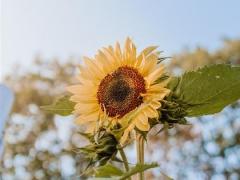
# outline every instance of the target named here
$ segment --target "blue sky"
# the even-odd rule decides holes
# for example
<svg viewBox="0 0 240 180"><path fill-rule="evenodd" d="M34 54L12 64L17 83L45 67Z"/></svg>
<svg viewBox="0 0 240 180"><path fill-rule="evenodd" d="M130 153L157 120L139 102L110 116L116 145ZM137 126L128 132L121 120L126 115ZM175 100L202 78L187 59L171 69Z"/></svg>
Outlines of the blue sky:
<svg viewBox="0 0 240 180"><path fill-rule="evenodd" d="M181 1L177 0L141 0L123 0L119 1L113 0L45 0L38 1L24 0L2 0L1 9L1 59L0 70L2 75L11 71L12 65L18 63L25 66L30 67L32 60L36 54L41 54L42 57L47 58L58 57L63 60L70 56L80 57L84 55L93 55L97 49L105 45L112 44L118 39L121 43L129 35L135 42L139 49L152 44L159 45L159 49L164 50L166 55L170 56L174 53L180 52L185 47L193 48L199 45L210 49L214 49L220 46L222 37L240 38L240 13L239 9L240 5L240 0L230 0L226 1L216 0L185 0Z"/></svg>

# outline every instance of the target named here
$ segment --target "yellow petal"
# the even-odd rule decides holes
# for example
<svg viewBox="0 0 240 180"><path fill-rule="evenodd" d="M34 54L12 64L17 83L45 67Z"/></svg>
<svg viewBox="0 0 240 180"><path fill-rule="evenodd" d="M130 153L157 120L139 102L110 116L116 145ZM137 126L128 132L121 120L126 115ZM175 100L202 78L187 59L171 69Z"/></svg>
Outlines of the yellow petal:
<svg viewBox="0 0 240 180"><path fill-rule="evenodd" d="M82 67L84 66L79 66L80 73L80 77L81 76L86 79L91 81L96 80L96 77L97 79L95 72L94 74L90 67L86 66Z"/></svg>
<svg viewBox="0 0 240 180"><path fill-rule="evenodd" d="M160 65L159 67L147 76L147 81L151 83L149 84L153 84L160 76L161 78L161 76L164 72L164 65Z"/></svg>
<svg viewBox="0 0 240 180"><path fill-rule="evenodd" d="M165 89L167 89L163 87L167 85L164 83L160 83L158 84L151 85L147 91L147 93L155 93L164 92Z"/></svg>
<svg viewBox="0 0 240 180"><path fill-rule="evenodd" d="M112 47L108 49L107 48L103 48L103 51L106 57L110 60L111 60L112 64L113 62L116 69L121 65L121 61L117 58L116 58L114 53L112 49Z"/></svg>
<svg viewBox="0 0 240 180"><path fill-rule="evenodd" d="M67 87L66 87L68 91L72 93L77 95L92 96L96 96L97 92L97 88L98 88L97 86L83 85L75 85Z"/></svg>
<svg viewBox="0 0 240 180"><path fill-rule="evenodd" d="M128 59L130 52L130 45L131 41L129 37L128 37L125 42L124 56L125 59Z"/></svg>
<svg viewBox="0 0 240 180"><path fill-rule="evenodd" d="M106 75L114 70L115 67L113 62L110 62L112 61L108 59L104 53L100 50L99 50L97 55L96 56L97 61L100 61L102 65L103 70L105 74Z"/></svg>
<svg viewBox="0 0 240 180"><path fill-rule="evenodd" d="M98 101L97 98L95 97L97 96L95 96L91 94L91 95L88 96L84 95L74 95L70 97L70 100L74 102L89 103L96 103L97 105Z"/></svg>
<svg viewBox="0 0 240 180"><path fill-rule="evenodd" d="M146 62L145 56L143 54L143 57L140 64L139 63L137 70L138 68L138 70L143 76L143 72Z"/></svg>
<svg viewBox="0 0 240 180"><path fill-rule="evenodd" d="M153 99L159 101L163 99L164 99L164 97L168 95L170 92L170 90L168 89L163 88L162 91L157 92L159 93L148 93L146 97L145 98L146 101L148 101L152 99L153 101Z"/></svg>
<svg viewBox="0 0 240 180"><path fill-rule="evenodd" d="M148 106L144 111L145 114L146 112L146 115L150 118L154 118L158 117L158 113L156 109L155 110L152 106Z"/></svg>
<svg viewBox="0 0 240 180"><path fill-rule="evenodd" d="M93 85L92 81L88 80L90 79L85 79L82 75L81 77L81 73L78 77L77 75L77 79L80 83L81 84L88 85L92 86Z"/></svg>
<svg viewBox="0 0 240 180"><path fill-rule="evenodd" d="M75 123L78 124L83 124L88 123L92 121L97 121L98 120L99 112L93 112L95 113L91 113L87 115L81 115L75 119Z"/></svg>
<svg viewBox="0 0 240 180"><path fill-rule="evenodd" d="M89 114L87 113L94 112L95 112L99 110L100 108L98 104L94 103L88 103L90 104L84 103L77 103L74 108L75 110L74 112L79 114L84 113Z"/></svg>
<svg viewBox="0 0 240 180"><path fill-rule="evenodd" d="M136 47L131 40L130 47L130 58L129 56L131 63L131 65L134 65L136 61Z"/></svg>
<svg viewBox="0 0 240 180"><path fill-rule="evenodd" d="M136 58L135 52L136 54L136 49L132 42L130 38L129 37L126 39L124 53L123 52L125 64L126 65L132 66L135 62ZM135 58L134 56L135 54Z"/></svg>
<svg viewBox="0 0 240 180"><path fill-rule="evenodd" d="M116 56L119 60L121 63L122 66L123 61L122 57L123 59L122 54L120 44L117 42L115 46L115 52Z"/></svg>
<svg viewBox="0 0 240 180"><path fill-rule="evenodd" d="M87 65L90 72L88 73L93 73L95 75L96 79L102 79L104 76L104 74L100 68L100 67L97 66L94 62L94 60L91 60L91 59L87 57L83 57L84 61L85 64Z"/></svg>
<svg viewBox="0 0 240 180"><path fill-rule="evenodd" d="M144 113L146 108L145 106L144 110L141 111L136 117L133 123L134 123L139 130L144 131L148 131L150 127L149 123L148 122L148 118L147 113Z"/></svg>
<svg viewBox="0 0 240 180"><path fill-rule="evenodd" d="M123 135L120 140L120 144L124 145L124 144L127 140L131 131L134 129L134 124L130 124L128 128L124 131Z"/></svg>
<svg viewBox="0 0 240 180"><path fill-rule="evenodd" d="M154 54L149 55L151 56L146 57L146 62L143 70L142 73L144 76L149 75L150 71L151 72L156 68L158 56Z"/></svg>
<svg viewBox="0 0 240 180"><path fill-rule="evenodd" d="M93 134L96 129L97 123L95 122L90 122L92 123L88 123L87 127L86 132L87 133Z"/></svg>
<svg viewBox="0 0 240 180"><path fill-rule="evenodd" d="M161 107L161 103L158 101L155 100L151 101L149 105L154 109L157 109Z"/></svg>
<svg viewBox="0 0 240 180"><path fill-rule="evenodd" d="M152 46L145 48L140 54L137 58L137 60L141 59L142 58L142 54L143 55L147 56L151 53L156 49L159 47L158 46Z"/></svg>
<svg viewBox="0 0 240 180"><path fill-rule="evenodd" d="M74 85L66 87L67 91L72 92L70 93L77 94L78 93L82 86L80 85Z"/></svg>
<svg viewBox="0 0 240 180"><path fill-rule="evenodd" d="M141 131L149 131L150 127L149 123L148 125L147 123L146 125L139 121L140 122L136 122L136 127Z"/></svg>

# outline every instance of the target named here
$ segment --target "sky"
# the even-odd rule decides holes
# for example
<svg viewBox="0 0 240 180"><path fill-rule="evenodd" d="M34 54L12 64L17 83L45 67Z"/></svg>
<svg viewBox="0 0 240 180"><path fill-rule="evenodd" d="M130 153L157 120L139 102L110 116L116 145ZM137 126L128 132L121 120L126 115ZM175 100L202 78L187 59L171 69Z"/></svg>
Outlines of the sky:
<svg viewBox="0 0 240 180"><path fill-rule="evenodd" d="M198 46L202 46L213 50L219 47L224 37L233 38L240 38L240 13L239 9L240 5L240 0L230 0L226 1L220 0L185 0L181 1L177 0L141 0L122 0L120 1L112 0L43 0L39 1L29 0L1 0L1 20L0 73L0 78L10 72L16 63L31 69L31 62L37 54L48 60L57 57L62 61L66 61L71 56L76 57L89 56L93 56L97 49L110 44L114 44L117 41L123 42L128 36L132 38L137 45L139 50L149 45L159 45L159 49L164 51L166 56L170 56L186 48L192 49Z"/></svg>

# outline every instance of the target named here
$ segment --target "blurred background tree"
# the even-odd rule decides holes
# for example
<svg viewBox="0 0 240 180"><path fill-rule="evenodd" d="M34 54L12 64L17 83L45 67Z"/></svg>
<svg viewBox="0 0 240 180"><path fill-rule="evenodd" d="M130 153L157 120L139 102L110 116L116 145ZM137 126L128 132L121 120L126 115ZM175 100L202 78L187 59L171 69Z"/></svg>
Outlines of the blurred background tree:
<svg viewBox="0 0 240 180"><path fill-rule="evenodd" d="M5 129L5 146L1 169L3 179L12 179L16 178L21 179L74 179L78 178L85 165L83 158L72 150L78 147L83 146L86 142L78 133L79 128L73 125L72 117L63 117L47 114L39 108L42 105L50 104L55 98L66 93L65 87L76 82L75 77L77 69L77 65L76 60L69 59L68 63L63 64L57 59L48 62L37 56L31 70L21 72L21 66L16 67L12 74L5 78L5 83L14 90L16 97L16 101L10 118ZM175 179L229 179L236 180L240 179L240 111L238 102L217 115L189 119L190 125L178 126L168 131L163 131L157 136L153 136L156 132L155 128L149 136L152 142L147 145L147 150L146 161L159 161L161 171ZM192 51L187 50L173 56L167 64L172 74L179 75L185 71L193 70L206 65L218 63L223 63L240 64L240 40L235 40L225 39L222 48L212 52L200 47ZM165 179L158 168L152 172L147 174L148 179ZM133 147L130 147L127 153L131 155Z"/></svg>
<svg viewBox="0 0 240 180"><path fill-rule="evenodd" d="M19 66L15 67L14 74L11 74L5 78L5 81L8 86L12 88L15 93L16 98L10 119L7 123L4 136L5 144L3 156L2 169L3 179L59 179L59 177L65 178L81 174L81 168L83 164L82 158L73 151L85 142L77 133L78 129L72 124L72 117L65 118L48 114L40 110L40 106L52 103L56 97L64 95L66 92L65 88L69 83L74 83L74 78L77 65L73 63L73 60L69 59L71 63L59 64L57 58L49 63L41 59L41 57L36 57L31 70L23 72L20 71L21 67Z"/></svg>

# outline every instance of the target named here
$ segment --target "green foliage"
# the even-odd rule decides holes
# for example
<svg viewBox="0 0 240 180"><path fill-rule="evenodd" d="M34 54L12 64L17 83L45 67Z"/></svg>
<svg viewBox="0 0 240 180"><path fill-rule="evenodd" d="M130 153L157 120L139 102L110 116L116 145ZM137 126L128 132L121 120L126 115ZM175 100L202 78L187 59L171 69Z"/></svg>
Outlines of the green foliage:
<svg viewBox="0 0 240 180"><path fill-rule="evenodd" d="M60 98L52 104L51 105L41 106L41 110L42 109L50 113L56 114L60 115L65 116L71 115L74 109L75 103L69 100L69 96L65 96L61 98Z"/></svg>
<svg viewBox="0 0 240 180"><path fill-rule="evenodd" d="M159 165L156 163L152 163L150 164L137 164L128 171L129 172L124 173L118 168L112 165L108 164L104 165L106 166L101 166L95 170L96 174L95 175L96 177L102 177L107 178L114 177L115 180L125 180L134 175L138 173L143 172L149 169L158 167ZM97 179L99 178L95 178Z"/></svg>
<svg viewBox="0 0 240 180"><path fill-rule="evenodd" d="M118 176L122 176L123 174L122 170L116 167L111 164L106 164L106 165L98 167L95 172L95 176L98 177L111 177Z"/></svg>
<svg viewBox="0 0 240 180"><path fill-rule="evenodd" d="M138 164L130 169L129 171L122 175L119 179L120 180L124 180L138 173L143 172L144 172L149 169L155 168L159 166L157 163L152 163L150 164Z"/></svg>
<svg viewBox="0 0 240 180"><path fill-rule="evenodd" d="M164 173L162 172L161 172L161 173L164 178L164 180L175 180Z"/></svg>
<svg viewBox="0 0 240 180"><path fill-rule="evenodd" d="M173 91L173 96L178 103L182 104L185 108L188 116L198 116L212 114L219 112L226 106L237 101L240 97L240 67L233 67L229 65L223 64L219 64L217 65L207 66L196 71L187 72L181 77L173 79L169 86Z"/></svg>

